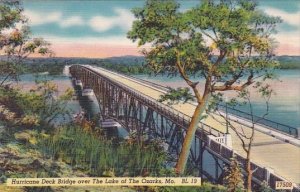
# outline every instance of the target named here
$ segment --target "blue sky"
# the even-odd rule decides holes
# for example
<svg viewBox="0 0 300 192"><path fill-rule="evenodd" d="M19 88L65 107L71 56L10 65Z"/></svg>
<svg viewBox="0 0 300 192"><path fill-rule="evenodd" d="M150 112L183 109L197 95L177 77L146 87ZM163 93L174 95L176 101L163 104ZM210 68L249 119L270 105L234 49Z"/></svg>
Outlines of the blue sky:
<svg viewBox="0 0 300 192"><path fill-rule="evenodd" d="M72 44L90 45L133 46L137 46L126 38L126 33L130 28L134 18L130 10L135 7L142 7L145 1L131 1L127 0L119 1L108 1L103 0L99 1L92 1L86 0L80 1L66 0L62 1L52 0L24 0L25 15L29 18L32 32L34 36L40 36L51 42L54 47L60 44ZM279 52L282 54L300 54L299 41L300 43L300 0L259 0L260 8L269 14L274 15L281 16L284 22L278 27L279 31L275 38L280 42ZM196 5L199 1L188 0L186 1L179 1L183 10L187 9Z"/></svg>

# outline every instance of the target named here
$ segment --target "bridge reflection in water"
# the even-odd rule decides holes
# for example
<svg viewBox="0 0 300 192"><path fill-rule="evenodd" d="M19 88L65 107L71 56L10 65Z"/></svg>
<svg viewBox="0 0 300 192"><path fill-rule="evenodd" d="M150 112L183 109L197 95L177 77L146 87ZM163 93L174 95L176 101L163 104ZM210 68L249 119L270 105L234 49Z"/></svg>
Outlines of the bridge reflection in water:
<svg viewBox="0 0 300 192"><path fill-rule="evenodd" d="M175 109L161 103L137 90L98 72L90 67L79 65L74 65L69 68L72 77L82 81L84 87L92 88L94 92L100 107L101 115L103 119L113 119L121 124L129 132L136 131L139 136L146 135L150 137L163 139L169 145L168 152L174 155L174 161L176 161L181 149L186 130L190 121L190 117ZM188 172L201 177L206 178L211 182L218 183L222 181L224 174L224 166L229 164L230 159L235 155L242 165L244 169L246 164L245 158L241 155L236 153L230 148L219 142L214 138L224 138L224 133L204 123L200 123L191 148L188 164ZM259 185L262 181L266 181L274 190L276 181L285 180L268 169L260 166L254 163L251 163L252 170L256 170L253 174L254 185Z"/></svg>

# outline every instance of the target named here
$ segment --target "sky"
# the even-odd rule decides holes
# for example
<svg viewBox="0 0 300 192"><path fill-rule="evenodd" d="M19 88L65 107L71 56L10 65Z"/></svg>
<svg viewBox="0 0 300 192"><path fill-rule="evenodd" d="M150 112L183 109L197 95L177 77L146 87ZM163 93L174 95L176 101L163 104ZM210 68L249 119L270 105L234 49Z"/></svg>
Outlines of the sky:
<svg viewBox="0 0 300 192"><path fill-rule="evenodd" d="M33 37L42 37L51 43L51 47L57 57L79 57L100 58L129 55L140 55L140 51L137 44L126 38L126 33L130 30L134 17L130 10L135 7L142 7L146 1L130 0L101 0L97 1L85 0L78 1L70 0L24 0L24 14L28 17ZM300 0L259 0L259 8L268 14L281 17L283 21L278 27L278 33L274 36L279 43L276 52L279 55L300 55ZM184 1L178 1L181 5L181 10L185 10L197 5L200 1L189 0Z"/></svg>

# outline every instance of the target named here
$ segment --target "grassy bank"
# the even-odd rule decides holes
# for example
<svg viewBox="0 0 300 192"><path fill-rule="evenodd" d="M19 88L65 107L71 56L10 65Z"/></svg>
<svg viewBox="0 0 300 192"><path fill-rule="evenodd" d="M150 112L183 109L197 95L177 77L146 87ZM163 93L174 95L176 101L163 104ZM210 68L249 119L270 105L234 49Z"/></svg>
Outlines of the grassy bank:
<svg viewBox="0 0 300 192"><path fill-rule="evenodd" d="M50 138L43 140L39 144L44 155L55 160L62 160L74 167L75 167L93 176L150 176L159 175L159 172L165 168L164 164L168 158L159 142L160 141L147 141L149 142L142 141L138 142L135 138L132 137L125 140L107 139L103 134L95 134L95 132L91 132L83 129L77 125L69 125L64 127L59 128Z"/></svg>
<svg viewBox="0 0 300 192"><path fill-rule="evenodd" d="M176 176L172 167L168 167L167 164L170 159L163 146L163 142L159 140L150 140L138 139L135 134L130 135L127 139L108 138L102 128L92 127L93 123L86 123L86 120L72 122L68 124L54 125L50 122L57 117L52 114L68 115L68 112L65 107L73 92L67 92L59 97L55 96L57 91L56 86L52 83L47 81L45 82L39 82L36 87L28 92L7 87L0 87L0 191L48 192L57 191L81 191L82 188L68 187L45 187L41 188L31 187L24 187L12 189L6 187L5 183L7 178L42 177L78 177L103 176L107 177L120 176ZM206 184L201 187L140 187L132 188L124 187L105 187L101 188L89 187L84 188L88 191L145 191L152 192L175 191L225 191L225 187L208 184Z"/></svg>

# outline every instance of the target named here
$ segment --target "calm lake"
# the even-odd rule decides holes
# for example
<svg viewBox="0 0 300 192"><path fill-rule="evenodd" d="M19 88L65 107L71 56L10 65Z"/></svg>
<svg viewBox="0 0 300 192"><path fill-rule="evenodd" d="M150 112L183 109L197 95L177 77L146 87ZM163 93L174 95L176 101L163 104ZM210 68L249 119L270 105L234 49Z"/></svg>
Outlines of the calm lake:
<svg viewBox="0 0 300 192"><path fill-rule="evenodd" d="M269 102L269 112L266 118L273 121L295 127L300 129L300 70L279 70L275 73L279 75L279 80L269 82L276 94L272 96ZM164 86L168 86L173 88L180 87L186 87L185 82L179 77L154 76L144 75L135 75L135 77L156 83ZM254 113L258 116L266 112L266 105L264 100L257 95L253 93L250 100L254 108ZM247 109L241 106L240 110L249 112L247 107ZM200 80L196 78L193 78L194 81ZM200 84L201 87L201 81Z"/></svg>
<svg viewBox="0 0 300 192"><path fill-rule="evenodd" d="M271 120L295 127L299 128L300 126L300 82L300 70L282 70L277 72L280 74L280 81L272 82L271 84L277 94L271 99L270 104L270 112L267 118ZM146 75L138 75L134 77L136 77L166 86L175 87L181 87L186 85L179 77L171 78L159 76L154 77ZM61 93L67 88L72 86L71 82L68 76L63 75L57 76L42 75L40 78L49 80L53 80L58 86L58 88ZM203 155L204 160L203 163L203 169L211 175L216 174L215 165L213 158L206 150ZM33 74L21 75L21 81L19 82L19 86L26 90L28 90L34 85L35 77ZM265 106L262 100L257 97L252 98L252 103L255 108L255 112L258 114L265 110ZM72 107L73 113L77 113L81 110L78 101L71 101L69 107ZM96 109L96 103L87 102L88 105L94 105L87 108L92 111L97 111L100 109ZM222 171L218 168L219 173ZM121 133L123 136L127 134ZM221 164L223 162L218 162Z"/></svg>
<svg viewBox="0 0 300 192"><path fill-rule="evenodd" d="M278 70L277 74L279 75L279 81L270 82L270 84L275 91L276 95L273 95L269 103L269 113L266 118L277 122L295 127L300 129L300 70ZM174 87L186 87L185 82L179 77L173 77L159 76L139 75L135 75L135 77L156 83L165 86ZM67 87L71 87L71 83L68 77L63 75L57 76L42 75L39 77L44 79L53 80L57 84L60 91L63 92ZM254 94L251 98L251 101L254 107L256 115L259 115L266 112L266 106L264 100ZM27 74L20 77L21 81L19 84L23 89L29 89L34 84L35 76L31 74ZM78 111L76 103L74 104L73 111ZM240 109L246 111L248 109Z"/></svg>

